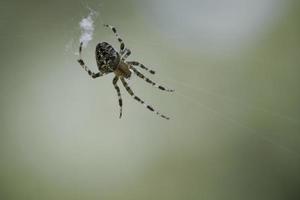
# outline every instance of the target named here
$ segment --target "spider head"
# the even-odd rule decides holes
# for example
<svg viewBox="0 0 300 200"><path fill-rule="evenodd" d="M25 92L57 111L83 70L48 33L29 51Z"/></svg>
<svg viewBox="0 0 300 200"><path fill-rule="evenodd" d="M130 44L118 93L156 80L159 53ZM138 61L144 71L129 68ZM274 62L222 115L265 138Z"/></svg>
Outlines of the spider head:
<svg viewBox="0 0 300 200"><path fill-rule="evenodd" d="M120 56L118 52L109 44L105 42L100 42L102 43L98 43L96 47L96 58L98 69L103 73L109 73L115 71L120 61Z"/></svg>

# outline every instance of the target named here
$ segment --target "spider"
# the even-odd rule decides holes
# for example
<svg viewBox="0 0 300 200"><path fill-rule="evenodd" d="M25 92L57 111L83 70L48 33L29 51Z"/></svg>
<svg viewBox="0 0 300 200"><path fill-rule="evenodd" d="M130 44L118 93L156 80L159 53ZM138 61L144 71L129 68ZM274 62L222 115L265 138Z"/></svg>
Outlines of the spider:
<svg viewBox="0 0 300 200"><path fill-rule="evenodd" d="M119 118L123 117L122 116L122 99L120 89L116 82L120 79L127 92L137 101L142 104L148 109L163 118L168 120L170 118L162 114L151 106L145 103L142 99L135 95L131 88L129 86L125 79L129 79L133 73L153 86L161 90L169 92L173 92L175 90L167 89L162 86L157 84L145 76L134 67L135 66L139 67L153 75L156 72L148 68L142 64L136 61L126 61L127 58L131 53L130 49L126 48L122 38L118 35L116 28L110 25L104 24L104 27L110 28L113 32L117 39L120 44L120 50L118 53L109 43L105 42L98 43L95 50L96 60L99 72L95 73L90 70L86 65L81 56L83 43L81 41L79 48L79 57L78 61L82 68L94 79L113 72L115 75L112 82L117 93L118 97L120 112Z"/></svg>

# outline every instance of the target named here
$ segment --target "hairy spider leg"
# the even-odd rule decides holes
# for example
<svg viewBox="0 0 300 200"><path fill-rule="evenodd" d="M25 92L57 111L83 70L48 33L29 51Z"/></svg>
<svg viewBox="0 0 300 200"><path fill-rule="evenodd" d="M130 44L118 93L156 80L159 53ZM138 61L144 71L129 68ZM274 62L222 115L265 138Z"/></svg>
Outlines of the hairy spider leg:
<svg viewBox="0 0 300 200"><path fill-rule="evenodd" d="M118 80L119 80L118 76L115 76L112 83L113 83L114 87L117 92L119 104L120 110L120 114L119 118L123 117L122 116L122 99L120 89L117 84Z"/></svg>
<svg viewBox="0 0 300 200"><path fill-rule="evenodd" d="M117 38L118 42L119 40L120 46L120 53L122 56L125 51L125 43L124 43L122 38L121 38L117 32L117 31L115 27L110 25L104 24L104 26L111 29L114 33Z"/></svg>
<svg viewBox="0 0 300 200"><path fill-rule="evenodd" d="M103 74L99 72L97 73L92 72L85 64L81 57L82 50L82 46L83 44L81 41L79 48L79 59L77 60L81 66L92 78L96 78L102 76Z"/></svg>
<svg viewBox="0 0 300 200"><path fill-rule="evenodd" d="M142 64L136 61L130 61L126 62L127 64L137 66L143 69L151 74L155 74L155 71L151 69L148 68Z"/></svg>
<svg viewBox="0 0 300 200"><path fill-rule="evenodd" d="M124 77L120 77L122 83L126 90L134 99L142 104L148 109L158 115L165 119L169 120L170 118L162 114L158 111L157 111L151 106L146 104L144 101L134 94L134 93L128 85L129 84L125 81Z"/></svg>
<svg viewBox="0 0 300 200"><path fill-rule="evenodd" d="M132 66L130 66L130 70L131 68L135 74L139 77L144 80L148 83L157 88L164 91L170 92L174 92L174 90L170 89L166 89L166 88L160 85L158 85L154 82L148 78L146 77L135 68Z"/></svg>

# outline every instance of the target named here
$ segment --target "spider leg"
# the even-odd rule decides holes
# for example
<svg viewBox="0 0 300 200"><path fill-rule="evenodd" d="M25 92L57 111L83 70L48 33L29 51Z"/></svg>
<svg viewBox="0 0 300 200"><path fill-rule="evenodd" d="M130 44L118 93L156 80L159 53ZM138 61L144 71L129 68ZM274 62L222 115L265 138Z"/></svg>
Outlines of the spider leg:
<svg viewBox="0 0 300 200"><path fill-rule="evenodd" d="M154 82L148 78L146 77L135 68L132 66L130 66L130 70L131 68L135 74L139 77L144 80L148 83L157 88L164 91L170 92L174 92L174 90L170 89L166 89L166 88L160 85L158 85Z"/></svg>
<svg viewBox="0 0 300 200"><path fill-rule="evenodd" d="M155 71L150 69L146 67L142 64L136 61L128 61L127 64L137 66L147 71L151 74L155 74Z"/></svg>
<svg viewBox="0 0 300 200"><path fill-rule="evenodd" d="M131 50L127 48L126 48L123 54L124 55L120 55L122 56L122 61L124 61L128 58L127 57L131 55Z"/></svg>
<svg viewBox="0 0 300 200"><path fill-rule="evenodd" d="M114 86L117 92L118 97L119 101L120 113L119 119L120 118L122 117L122 100L121 96L120 89L117 84L118 80L119 80L118 76L115 76L112 83L113 83Z"/></svg>
<svg viewBox="0 0 300 200"><path fill-rule="evenodd" d="M99 72L97 73L92 72L85 64L81 57L82 47L83 43L81 41L79 48L79 59L77 60L83 69L87 72L88 72L88 73L92 78L96 78L102 76L103 74Z"/></svg>
<svg viewBox="0 0 300 200"><path fill-rule="evenodd" d="M120 53L122 56L125 51L125 43L124 43L122 38L121 38L117 32L117 31L115 27L110 25L104 24L104 26L111 29L114 33L117 38L118 42L119 40L120 46Z"/></svg>
<svg viewBox="0 0 300 200"><path fill-rule="evenodd" d="M120 77L122 83L126 90L134 99L142 104L148 109L158 115L165 119L169 120L169 117L166 116L162 114L158 111L155 110L152 106L148 105L141 99L137 96L136 96L128 85L128 84L123 77Z"/></svg>

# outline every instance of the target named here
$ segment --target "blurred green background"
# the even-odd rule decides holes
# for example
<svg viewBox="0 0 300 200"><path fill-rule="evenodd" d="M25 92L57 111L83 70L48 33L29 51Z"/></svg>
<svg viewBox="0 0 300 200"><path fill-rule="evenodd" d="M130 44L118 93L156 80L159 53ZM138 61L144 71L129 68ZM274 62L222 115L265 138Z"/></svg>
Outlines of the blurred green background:
<svg viewBox="0 0 300 200"><path fill-rule="evenodd" d="M161 1L131 0L33 1L1 0L0 5L1 72L0 85L1 92L0 139L0 200L96 199L107 200L168 199L172 200L193 199L260 199L300 199L300 105L299 75L300 69L300 2L291 0L225 0L221 1L211 0ZM94 48L98 41L107 41L117 48L118 44L110 31L100 25L104 22L115 26L133 53L128 60L137 60L156 70L157 74L152 79L176 90L173 94L161 92L134 76L130 82L135 93L172 118L168 121L161 119L136 102L121 88L124 103L122 120L118 118L119 112L116 93L111 83L113 76L109 75L92 81L76 62L80 31L78 22L89 13L88 6L98 12L94 39L84 51L84 59L89 66L96 70Z"/></svg>

